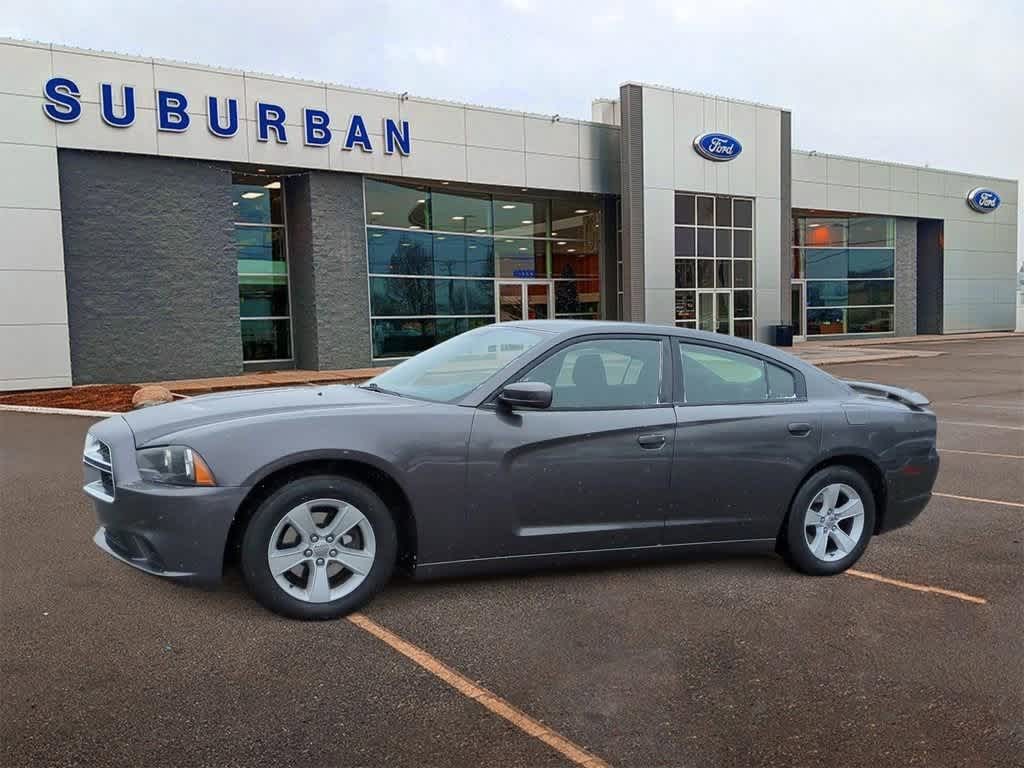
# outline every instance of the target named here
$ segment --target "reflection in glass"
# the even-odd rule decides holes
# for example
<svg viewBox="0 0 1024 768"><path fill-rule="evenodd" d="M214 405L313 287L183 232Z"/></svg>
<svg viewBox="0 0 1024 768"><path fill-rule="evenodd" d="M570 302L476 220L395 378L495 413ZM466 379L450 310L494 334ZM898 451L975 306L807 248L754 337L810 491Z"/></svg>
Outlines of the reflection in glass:
<svg viewBox="0 0 1024 768"><path fill-rule="evenodd" d="M710 259L702 259L697 262L698 266L697 271L698 287L703 288L714 288L714 261Z"/></svg>
<svg viewBox="0 0 1024 768"><path fill-rule="evenodd" d="M262 177L243 176L235 174L233 178L232 189L232 215L235 222L251 224L264 224L279 223L283 222L282 205L282 192L279 181L275 182ZM277 187L270 188L265 185L275 183Z"/></svg>
<svg viewBox="0 0 1024 768"><path fill-rule="evenodd" d="M731 330L731 294L727 292L715 292L716 302L716 332L722 334L730 334Z"/></svg>
<svg viewBox="0 0 1024 768"><path fill-rule="evenodd" d="M752 277L752 273L753 261L733 261L733 267L734 287L739 288L749 288L753 286Z"/></svg>
<svg viewBox="0 0 1024 768"><path fill-rule="evenodd" d="M716 248L716 258L732 258L732 231L728 229L720 229L715 232Z"/></svg>
<svg viewBox="0 0 1024 768"><path fill-rule="evenodd" d="M434 191L431 197L431 229L438 231L458 232L476 234L485 234L493 231L491 197L483 193L467 193L451 194Z"/></svg>
<svg viewBox="0 0 1024 768"><path fill-rule="evenodd" d="M373 319L372 325L373 358L396 358L412 356L433 346L438 343L489 321L463 318L411 318L407 319Z"/></svg>
<svg viewBox="0 0 1024 768"><path fill-rule="evenodd" d="M714 223L715 199L711 197L698 196L697 199L697 224L704 226L713 226L715 222Z"/></svg>
<svg viewBox="0 0 1024 768"><path fill-rule="evenodd" d="M566 280L556 279L555 284L555 309L556 315L570 315L595 319L599 316L600 302L600 283L598 279L580 280Z"/></svg>
<svg viewBox="0 0 1024 768"><path fill-rule="evenodd" d="M715 287L720 288L732 288L732 262L729 260L716 260L716 274Z"/></svg>
<svg viewBox="0 0 1024 768"><path fill-rule="evenodd" d="M737 259L749 259L753 258L752 247L752 232L748 230L733 230L733 256Z"/></svg>
<svg viewBox="0 0 1024 768"><path fill-rule="evenodd" d="M733 202L733 226L743 228L753 228L753 223L752 200L736 199Z"/></svg>
<svg viewBox="0 0 1024 768"><path fill-rule="evenodd" d="M675 256L678 258L693 258L696 254L696 229L692 227L677 227L675 230Z"/></svg>
<svg viewBox="0 0 1024 768"><path fill-rule="evenodd" d="M466 280L433 278L371 277L371 313L376 316L468 315L473 314L488 315L494 313L493 282L488 280Z"/></svg>
<svg viewBox="0 0 1024 768"><path fill-rule="evenodd" d="M847 310L847 321L848 333L889 333L893 331L893 307L876 307L858 308L854 307Z"/></svg>
<svg viewBox="0 0 1024 768"><path fill-rule="evenodd" d="M548 233L548 201L522 198L508 198L500 199L496 197L493 202L493 225L494 233L520 237L546 237ZM556 229L561 237L568 237L567 232ZM565 231L570 227L566 223Z"/></svg>
<svg viewBox="0 0 1024 768"><path fill-rule="evenodd" d="M371 225L406 228L430 229L430 193L426 188L384 182L366 178L365 186L366 223Z"/></svg>
<svg viewBox="0 0 1024 768"><path fill-rule="evenodd" d="M290 339L290 321L286 319L261 319L257 320L244 318L240 321L241 329L243 356L243 360L247 362L253 361L286 360L291 358Z"/></svg>
<svg viewBox="0 0 1024 768"><path fill-rule="evenodd" d="M547 284L529 284L526 286L527 300L527 319L534 320L550 319L550 301L549 288Z"/></svg>
<svg viewBox="0 0 1024 768"><path fill-rule="evenodd" d="M238 272L287 275L287 267L284 249L284 229L280 227L260 227L249 226L235 228L234 232L236 247Z"/></svg>
<svg viewBox="0 0 1024 768"><path fill-rule="evenodd" d="M522 299L522 285L517 283L511 284L499 283L499 322L505 322L516 321L524 319Z"/></svg>
<svg viewBox="0 0 1024 768"><path fill-rule="evenodd" d="M714 230L702 228L698 228L697 233L697 258L714 258L714 247L715 239Z"/></svg>
<svg viewBox="0 0 1024 768"><path fill-rule="evenodd" d="M696 223L695 208L695 199L694 195L680 194L675 195L675 224L680 225L692 225Z"/></svg>
<svg viewBox="0 0 1024 768"><path fill-rule="evenodd" d="M846 332L845 315L845 309L807 309L807 335L820 335L841 334Z"/></svg>
<svg viewBox="0 0 1024 768"><path fill-rule="evenodd" d="M499 238L494 240L495 255L498 275L502 277L512 277L522 279L545 278L549 276L549 272L547 264L547 250L545 241L505 238Z"/></svg>
<svg viewBox="0 0 1024 768"><path fill-rule="evenodd" d="M738 290L734 292L735 312L735 316L746 318L753 316L753 292L750 290Z"/></svg>
<svg viewBox="0 0 1024 768"><path fill-rule="evenodd" d="M675 303L675 316L676 320L680 320L691 321L696 320L696 292L691 290L685 291L677 291Z"/></svg>
<svg viewBox="0 0 1024 768"><path fill-rule="evenodd" d="M732 220L730 198L726 197L720 197L716 199L716 226L721 227L726 227L731 226Z"/></svg>
<svg viewBox="0 0 1024 768"><path fill-rule="evenodd" d="M734 322L733 335L740 338L744 338L749 340L753 340L753 321L748 319L735 319Z"/></svg>
<svg viewBox="0 0 1024 768"><path fill-rule="evenodd" d="M287 275L264 274L266 275L240 275L239 280L240 316L244 318L249 317L270 317L279 316L288 317L289 311Z"/></svg>
<svg viewBox="0 0 1024 768"><path fill-rule="evenodd" d="M678 289L691 289L696 287L695 262L691 259L680 259L675 261L675 287Z"/></svg>

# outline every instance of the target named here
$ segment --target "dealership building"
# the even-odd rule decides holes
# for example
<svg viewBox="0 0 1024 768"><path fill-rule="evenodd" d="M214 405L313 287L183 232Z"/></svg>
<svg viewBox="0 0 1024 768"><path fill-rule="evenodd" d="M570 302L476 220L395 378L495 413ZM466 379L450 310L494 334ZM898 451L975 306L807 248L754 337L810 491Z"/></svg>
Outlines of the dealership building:
<svg viewBox="0 0 1024 768"><path fill-rule="evenodd" d="M590 122L196 65L0 39L0 286L0 390L235 375L248 370L355 368L389 364L470 328L525 318L601 318L684 326L772 342L777 325L791 325L798 340L1014 329L1018 184L1012 180L802 151L791 147L792 114L781 108L627 81L615 98L594 100Z"/></svg>

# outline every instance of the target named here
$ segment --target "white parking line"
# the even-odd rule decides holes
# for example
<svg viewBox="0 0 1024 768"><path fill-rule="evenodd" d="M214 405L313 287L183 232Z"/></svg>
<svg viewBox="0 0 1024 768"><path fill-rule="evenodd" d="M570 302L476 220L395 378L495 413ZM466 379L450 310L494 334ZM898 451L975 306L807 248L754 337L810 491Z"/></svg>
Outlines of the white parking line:
<svg viewBox="0 0 1024 768"><path fill-rule="evenodd" d="M934 496L959 500L975 502L996 505L1008 506L1018 508L1024 508L1024 503L1001 500L997 500L966 496L937 492L933 491L932 495Z"/></svg>
<svg viewBox="0 0 1024 768"><path fill-rule="evenodd" d="M1008 404L998 405L974 403L956 402L948 403L937 403L938 406L954 406L986 409L999 410L1020 410L1024 411L1024 404Z"/></svg>
<svg viewBox="0 0 1024 768"><path fill-rule="evenodd" d="M979 451L942 448L936 449L941 453L949 453L975 455L990 457L1010 459L1020 460L1024 460L1024 455L995 453Z"/></svg>
<svg viewBox="0 0 1024 768"><path fill-rule="evenodd" d="M1019 431L1024 431L1024 426L1015 426L983 423L954 421L948 421L941 418L939 421L940 425L953 425L974 427L981 428L997 429Z"/></svg>

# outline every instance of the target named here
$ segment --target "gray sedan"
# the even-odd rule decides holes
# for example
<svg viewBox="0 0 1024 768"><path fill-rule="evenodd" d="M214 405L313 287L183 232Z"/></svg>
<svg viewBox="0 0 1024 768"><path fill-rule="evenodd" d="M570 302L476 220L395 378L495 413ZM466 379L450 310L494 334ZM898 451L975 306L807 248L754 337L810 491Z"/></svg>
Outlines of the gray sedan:
<svg viewBox="0 0 1024 768"><path fill-rule="evenodd" d="M575 321L540 321L486 326L441 343L363 385L284 388L205 396L109 418L90 429L85 446L86 492L94 498L99 524L95 544L116 558L155 575L207 584L218 582L226 565L236 560L253 595L270 609L295 618L324 619L342 615L365 605L399 567L419 578L499 570L671 556L694 550L777 551L795 568L810 575L838 574L858 561L872 536L909 523L926 507L938 469L935 416L919 393L881 385L845 382L772 347L714 334L645 325Z"/></svg>

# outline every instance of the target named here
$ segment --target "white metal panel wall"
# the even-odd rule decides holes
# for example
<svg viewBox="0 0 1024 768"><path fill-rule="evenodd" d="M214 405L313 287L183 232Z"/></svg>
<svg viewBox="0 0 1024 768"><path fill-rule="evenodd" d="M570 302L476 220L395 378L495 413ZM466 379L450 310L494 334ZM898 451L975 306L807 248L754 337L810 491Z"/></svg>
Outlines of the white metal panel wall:
<svg viewBox="0 0 1024 768"><path fill-rule="evenodd" d="M50 74L70 77L80 87L83 112L78 122L56 127L56 146L331 170L594 193L618 193L618 127L608 125L348 88L327 83L295 80L175 62L43 45L34 49L54 62L44 70L27 73L6 65L0 68L0 94L11 91L6 82L14 78L27 95L40 99L43 85ZM100 82L113 83L116 103L121 104L120 85L135 85L137 121L126 129L107 126L99 116ZM182 133L156 131L155 89L175 90L187 96L190 128ZM206 129L206 98L212 96L239 100L239 134L230 138L219 138ZM262 100L285 108L288 144L258 140L256 133L256 104ZM325 109L330 115L334 140L326 147L305 146L302 136L302 108ZM412 149L408 157L383 154L383 118L409 121ZM341 150L341 141L352 114L362 115L374 147L372 152ZM47 122L37 104L30 114L14 109L11 130L27 130L34 123ZM22 44L0 40L0 63Z"/></svg>
<svg viewBox="0 0 1024 768"><path fill-rule="evenodd" d="M52 74L52 52L45 46L0 43L0 128L0 252L0 390L69 386L71 377L67 309L57 163L55 126L42 112L42 85Z"/></svg>
<svg viewBox="0 0 1024 768"><path fill-rule="evenodd" d="M1010 180L800 151L792 152L793 207L943 220L944 224L944 245L943 328L945 332L1012 330L1015 325L1016 252L1018 217L1018 183ZM995 190L1003 198L1000 207L990 214L977 213L966 204L967 193L977 186Z"/></svg>
<svg viewBox="0 0 1024 768"><path fill-rule="evenodd" d="M647 322L674 325L674 193L680 191L751 197L755 200L755 320L758 338L767 339L767 326L781 322L782 291L779 283L783 255L781 245L782 109L651 86L643 86L643 136L645 303ZM724 132L739 140L744 149L736 159L726 162L710 162L696 153L691 143L700 133Z"/></svg>

